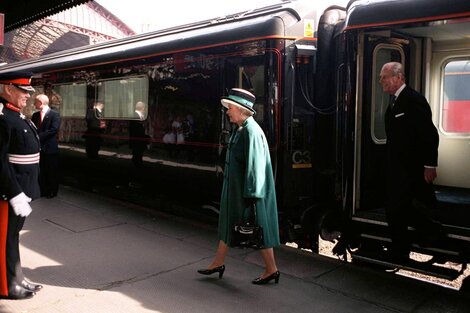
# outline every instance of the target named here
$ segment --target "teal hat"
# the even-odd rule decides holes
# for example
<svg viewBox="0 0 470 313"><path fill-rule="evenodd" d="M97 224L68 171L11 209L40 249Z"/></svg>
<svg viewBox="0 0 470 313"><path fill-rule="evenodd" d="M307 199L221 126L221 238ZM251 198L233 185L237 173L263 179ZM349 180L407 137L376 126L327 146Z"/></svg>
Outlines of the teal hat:
<svg viewBox="0 0 470 313"><path fill-rule="evenodd" d="M256 98L252 93L246 90L238 88L232 88L229 93L229 95L221 98L221 102L224 107L228 108L228 105L231 104L241 107L249 111L254 115L257 112L253 108L254 103Z"/></svg>

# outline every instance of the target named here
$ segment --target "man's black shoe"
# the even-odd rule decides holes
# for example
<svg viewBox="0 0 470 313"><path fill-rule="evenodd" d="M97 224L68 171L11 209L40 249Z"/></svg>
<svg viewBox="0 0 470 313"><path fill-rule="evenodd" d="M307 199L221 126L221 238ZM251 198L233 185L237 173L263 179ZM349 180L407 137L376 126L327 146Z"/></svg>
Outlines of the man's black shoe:
<svg viewBox="0 0 470 313"><path fill-rule="evenodd" d="M28 280L24 280L21 282L21 286L26 289L31 291L36 292L40 291L43 287L42 285L38 284L34 284L30 282L26 281Z"/></svg>
<svg viewBox="0 0 470 313"><path fill-rule="evenodd" d="M403 265L401 266L406 265L410 262L409 253L408 254L404 253L399 253L401 254L390 252L386 252L382 257L381 259L386 262L391 264L384 267L386 272L391 272L393 273L398 271L400 269L396 266Z"/></svg>
<svg viewBox="0 0 470 313"><path fill-rule="evenodd" d="M418 242L417 242L419 246L424 248L435 247L443 244L447 235L443 229L441 227L430 232L422 234L418 234Z"/></svg>

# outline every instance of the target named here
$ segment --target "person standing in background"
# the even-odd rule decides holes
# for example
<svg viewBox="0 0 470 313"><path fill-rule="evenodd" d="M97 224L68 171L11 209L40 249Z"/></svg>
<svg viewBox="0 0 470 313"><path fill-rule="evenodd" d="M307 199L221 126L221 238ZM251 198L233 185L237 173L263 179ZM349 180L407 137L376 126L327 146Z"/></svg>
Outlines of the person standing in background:
<svg viewBox="0 0 470 313"><path fill-rule="evenodd" d="M253 64L248 64L243 67L242 76L242 89L246 90L254 94L255 93L253 84L252 80L257 71L257 66Z"/></svg>
<svg viewBox="0 0 470 313"><path fill-rule="evenodd" d="M41 144L40 161L40 174L39 178L41 193L41 195L50 198L57 196L59 184L59 153L57 137L61 122L59 113L52 110L49 106L49 98L43 94L38 94L35 99L34 105L37 110L39 110L32 115L32 122L36 125Z"/></svg>
<svg viewBox="0 0 470 313"><path fill-rule="evenodd" d="M143 163L143 153L147 148L149 136L145 132L145 127L144 123L145 115L145 106L144 102L138 101L135 106L134 119L129 122L129 145L132 151L132 160L135 167L142 167Z"/></svg>
<svg viewBox="0 0 470 313"><path fill-rule="evenodd" d="M10 299L24 299L31 298L43 285L34 284L26 280L21 267L19 243L20 234L26 218L32 211L29 203L40 196L40 190L38 182L39 170L40 146L39 138L35 126L21 112L34 89L30 86L31 74L18 71L0 75L0 102L3 106L0 115L0 246L2 250L0 254L0 297Z"/></svg>
<svg viewBox="0 0 470 313"><path fill-rule="evenodd" d="M87 156L91 159L98 159L98 153L100 149L102 141L102 137L101 136L104 132L106 128L106 123L103 119L102 121L104 105L102 102L96 102L92 108L88 110L86 115L87 131L84 136L85 138L86 150Z"/></svg>

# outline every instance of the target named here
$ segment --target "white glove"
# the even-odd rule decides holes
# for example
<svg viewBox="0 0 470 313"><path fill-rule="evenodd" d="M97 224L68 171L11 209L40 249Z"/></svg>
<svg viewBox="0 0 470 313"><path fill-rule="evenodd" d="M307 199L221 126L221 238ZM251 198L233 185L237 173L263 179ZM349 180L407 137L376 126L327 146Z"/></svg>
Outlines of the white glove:
<svg viewBox="0 0 470 313"><path fill-rule="evenodd" d="M22 192L21 193L14 197L9 200L10 203L13 208L14 211L17 216L21 216L25 217L29 215L32 211L31 207L29 203L32 199L28 197Z"/></svg>

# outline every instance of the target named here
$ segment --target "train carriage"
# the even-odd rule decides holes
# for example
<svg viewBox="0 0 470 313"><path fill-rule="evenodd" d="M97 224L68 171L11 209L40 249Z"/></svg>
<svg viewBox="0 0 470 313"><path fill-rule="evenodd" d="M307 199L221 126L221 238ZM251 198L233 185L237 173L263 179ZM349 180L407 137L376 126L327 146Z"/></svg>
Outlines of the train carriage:
<svg viewBox="0 0 470 313"><path fill-rule="evenodd" d="M312 152L313 109L310 105L316 44L314 34L316 11L303 3L287 2L216 19L209 20L53 54L1 67L0 74L12 70L27 70L34 73L33 84L38 93L44 93L50 97L52 106L60 112L62 123L59 136L63 182L153 207L167 208L171 212L187 206L193 210L183 213L206 218L215 217L212 211L217 211L222 181L225 148L231 127L219 100L233 87L249 89L256 95L256 120L263 128L269 143L276 180L283 241L301 241L309 247L316 247L315 235L313 242L305 241L309 236L301 228L300 215L314 203ZM88 110L93 118L93 107L98 101L105 106L98 117L103 128L96 131L88 130L86 120ZM146 134L139 137L129 134L133 123L141 123ZM145 105L143 122L134 115L135 105L139 102ZM139 145L145 149L141 159L134 163L139 156L132 155L132 148ZM99 149L97 157L87 149Z"/></svg>
<svg viewBox="0 0 470 313"><path fill-rule="evenodd" d="M413 251L432 257L431 261L391 265L453 280L463 273L470 258L470 70L470 3L465 1L419 0L352 0L346 8L333 6L326 10L318 24L312 3L292 1L234 15L62 52L0 67L0 73L15 70L34 71L34 87L50 97L52 106L58 109L63 121L59 136L63 182L141 204L174 212L183 204L186 209L179 213L206 219L216 218L223 172L225 148L231 127L220 104L220 98L234 87L249 89L256 95L256 120L262 127L269 142L278 198L281 242L297 242L303 248L318 249L318 236L337 242L333 252L344 255L349 251L354 259L390 266L390 261L381 258L381 253L391 242L385 215L385 136L384 116L389 99L378 82L380 69L385 62L396 61L404 65L408 84L428 98L440 139L438 177L435 183L438 207L431 215L443 225L446 237L437 244L424 246L418 241L415 230L409 227ZM90 132L84 118L96 102L104 103L103 113L96 116L104 127L98 132ZM100 145L97 159L88 157L86 141L98 139ZM134 114L136 103L144 103L143 121ZM135 161L134 146L146 147L139 163ZM144 135L138 137L131 130L136 123L144 128ZM448 261L461 264L460 270L439 266Z"/></svg>
<svg viewBox="0 0 470 313"><path fill-rule="evenodd" d="M408 85L422 93L429 101L433 116L433 121L439 133L439 153L438 177L434 183L438 202L437 208L432 212L427 212L432 218L442 223L446 236L442 241L424 245L413 227L408 229L413 251L434 257L428 262L412 262L394 265L412 270L450 279L458 277L465 269L470 257L470 99L468 90L470 62L470 3L465 1L433 1L409 0L399 1L387 0L383 1L351 1L344 13L344 19L332 26L336 28L332 45L338 52L337 57L328 60L330 69L335 68L336 79L332 92L338 96L331 105L337 104L338 112L335 119L330 119L330 130L335 132L337 141L334 158L324 153L323 158L330 160L329 167L336 170L336 185L331 185L340 200L336 208L330 208L330 214L338 216L325 229L341 229L342 237L335 251L344 253L346 245L353 253L353 259L385 265L390 265L381 252L389 246L391 242L385 217L385 144L387 139L385 134L384 115L389 102L389 95L384 93L379 82L379 74L383 64L392 61L400 62L404 67ZM451 270L440 266L448 261L461 264L460 270ZM322 43L322 37L319 33L318 40Z"/></svg>

